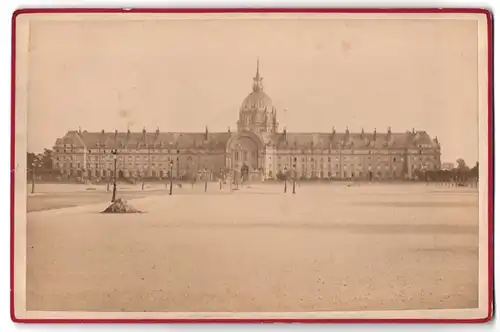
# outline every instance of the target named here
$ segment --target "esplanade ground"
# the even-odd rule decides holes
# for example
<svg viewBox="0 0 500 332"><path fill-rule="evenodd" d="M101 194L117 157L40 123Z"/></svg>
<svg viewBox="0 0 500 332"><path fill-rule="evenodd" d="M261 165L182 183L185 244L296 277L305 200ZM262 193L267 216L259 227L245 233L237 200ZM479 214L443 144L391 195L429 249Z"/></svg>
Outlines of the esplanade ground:
<svg viewBox="0 0 500 332"><path fill-rule="evenodd" d="M110 195L103 186L92 189L85 185L37 185L37 193L28 197L27 245L27 309L54 311L218 311L222 312L235 311L327 311L472 308L478 306L478 189L441 187L431 184L335 183L316 184L300 183L294 196L290 183L284 195L284 183L243 185L238 191L220 190L219 184L210 182L206 194L202 182L194 186L175 187L171 197L163 184L146 186L143 192L139 186L118 187L118 196L128 198L130 204L144 212L140 214L100 214L109 205Z"/></svg>

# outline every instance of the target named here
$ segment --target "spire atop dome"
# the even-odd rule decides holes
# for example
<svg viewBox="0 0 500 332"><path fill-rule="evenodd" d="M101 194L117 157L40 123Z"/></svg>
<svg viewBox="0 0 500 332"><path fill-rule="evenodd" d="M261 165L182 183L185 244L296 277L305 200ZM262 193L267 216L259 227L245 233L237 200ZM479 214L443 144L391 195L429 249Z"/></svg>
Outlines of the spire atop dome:
<svg viewBox="0 0 500 332"><path fill-rule="evenodd" d="M260 66L259 58L257 58L257 64L256 75L254 78L253 90L254 92L263 91L263 85L262 83L263 77L260 76L260 70L259 72Z"/></svg>

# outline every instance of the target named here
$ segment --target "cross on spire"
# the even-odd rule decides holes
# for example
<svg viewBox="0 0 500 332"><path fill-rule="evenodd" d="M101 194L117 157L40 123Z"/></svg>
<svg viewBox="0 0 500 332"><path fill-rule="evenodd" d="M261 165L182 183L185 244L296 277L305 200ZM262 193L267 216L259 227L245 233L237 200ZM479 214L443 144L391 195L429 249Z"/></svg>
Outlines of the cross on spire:
<svg viewBox="0 0 500 332"><path fill-rule="evenodd" d="M253 91L255 92L264 90L263 89L263 85L262 83L263 77L260 76L260 62L258 57L257 59L257 64L256 75L254 78Z"/></svg>
<svg viewBox="0 0 500 332"><path fill-rule="evenodd" d="M258 79L260 78L259 67L259 56L257 59L257 65L256 78Z"/></svg>

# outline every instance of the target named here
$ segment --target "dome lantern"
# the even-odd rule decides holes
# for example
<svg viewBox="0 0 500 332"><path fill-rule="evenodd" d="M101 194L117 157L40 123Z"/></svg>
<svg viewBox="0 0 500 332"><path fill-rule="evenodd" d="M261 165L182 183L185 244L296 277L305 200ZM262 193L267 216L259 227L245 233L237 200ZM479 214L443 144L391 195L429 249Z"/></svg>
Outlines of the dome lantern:
<svg viewBox="0 0 500 332"><path fill-rule="evenodd" d="M259 67L259 59L257 59L257 64L256 75L254 78L253 90L254 92L258 92L263 91L263 85L262 80L263 82L263 77L260 76Z"/></svg>

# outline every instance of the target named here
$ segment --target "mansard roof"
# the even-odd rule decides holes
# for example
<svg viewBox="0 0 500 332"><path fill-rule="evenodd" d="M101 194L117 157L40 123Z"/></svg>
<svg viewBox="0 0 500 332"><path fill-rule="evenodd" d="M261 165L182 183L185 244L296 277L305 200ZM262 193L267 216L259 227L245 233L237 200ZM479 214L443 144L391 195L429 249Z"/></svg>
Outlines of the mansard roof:
<svg viewBox="0 0 500 332"><path fill-rule="evenodd" d="M232 135L236 135L238 133L224 132L201 132L197 133L165 132L103 132L69 131L66 135L56 141L56 146L62 146L85 147L89 149L102 148L125 148L129 149L140 148L190 149L225 150L228 142ZM424 131L417 131L402 133L394 133L390 132L380 133L375 132L371 133L365 132L355 133L347 132L315 133L263 133L259 134L265 145L273 146L279 149L300 149L300 150L345 148L350 149L376 149L393 148L397 149L412 148L440 148L437 139L433 139Z"/></svg>
<svg viewBox="0 0 500 332"><path fill-rule="evenodd" d="M366 132L354 133L348 131L337 133L284 133L276 134L272 140L268 144L274 145L279 149L299 149L303 150L318 149L334 149L342 147L345 148L359 149L408 148L438 148L439 144L435 138L434 140L424 131L400 133L390 133L392 132L379 133L375 132L371 133Z"/></svg>
<svg viewBox="0 0 500 332"><path fill-rule="evenodd" d="M63 138L56 140L56 146L68 145L72 145L76 147L87 147L88 149L97 148L143 148L148 147L153 148L176 149L202 148L209 149L225 149L228 141L231 136L231 132L213 133L206 133L154 132L104 132L70 131Z"/></svg>

